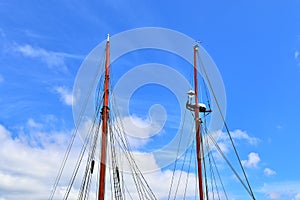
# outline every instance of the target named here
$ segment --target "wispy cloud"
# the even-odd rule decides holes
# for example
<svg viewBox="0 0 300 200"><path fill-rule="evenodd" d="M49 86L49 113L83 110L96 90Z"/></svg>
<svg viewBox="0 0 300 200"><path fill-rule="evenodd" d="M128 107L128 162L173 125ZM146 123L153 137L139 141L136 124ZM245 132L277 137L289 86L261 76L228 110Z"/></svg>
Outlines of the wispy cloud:
<svg viewBox="0 0 300 200"><path fill-rule="evenodd" d="M27 37L36 38L40 39L40 38L42 39L49 38L49 37L42 34L40 34L32 30L27 29L25 30L21 29L20 31L24 33Z"/></svg>
<svg viewBox="0 0 300 200"><path fill-rule="evenodd" d="M230 131L231 137L236 141L246 141L248 144L253 145L257 145L261 140L259 138L251 136L245 131L239 129L235 129L237 130ZM227 133L219 131L212 133L220 136L219 139L220 141L218 142L227 143L225 144L229 145L229 138Z"/></svg>
<svg viewBox="0 0 300 200"><path fill-rule="evenodd" d="M259 153L256 153L252 152L248 154L248 160L243 160L241 161L243 165L244 166L248 168L256 168L259 162L260 162L260 158L258 154Z"/></svg>
<svg viewBox="0 0 300 200"><path fill-rule="evenodd" d="M271 176L276 174L276 171L273 170L269 168L265 168L264 170L264 174L267 176Z"/></svg>
<svg viewBox="0 0 300 200"><path fill-rule="evenodd" d="M276 192L271 192L267 194L267 197L270 199L274 199L272 200L279 199L280 199L281 196L280 193Z"/></svg>
<svg viewBox="0 0 300 200"><path fill-rule="evenodd" d="M300 200L300 193L296 194L295 198L292 200Z"/></svg>
<svg viewBox="0 0 300 200"><path fill-rule="evenodd" d="M56 92L60 95L60 99L63 103L67 105L72 106L75 100L74 100L73 96L72 91L63 86L59 86L54 88L55 92Z"/></svg>
<svg viewBox="0 0 300 200"><path fill-rule="evenodd" d="M30 118L29 120L28 118L27 125L31 128L42 128L42 124L36 122L34 119Z"/></svg>
<svg viewBox="0 0 300 200"><path fill-rule="evenodd" d="M242 140L242 139L247 141L248 142L250 143L248 144L254 145L258 144L260 140L261 139L257 139L259 138L249 136L249 134L245 131L243 131L238 129L231 132L232 139L233 138L234 139Z"/></svg>
<svg viewBox="0 0 300 200"><path fill-rule="evenodd" d="M131 146L134 148L137 148L142 147L150 141L152 136L159 133L161 130L163 126L160 122L153 119L152 121L148 119L143 119L133 115L131 116L127 116L122 118L121 120L123 124L125 133L126 133ZM118 123L121 119L116 119L114 123Z"/></svg>
<svg viewBox="0 0 300 200"><path fill-rule="evenodd" d="M300 51L296 50L294 53L294 58L299 66L300 64Z"/></svg>
<svg viewBox="0 0 300 200"><path fill-rule="evenodd" d="M50 51L39 47L34 47L28 44L20 45L15 43L13 46L13 51L16 52L21 53L23 56L31 58L35 58L40 60L46 64L50 68L57 68L63 71L67 71L67 67L65 61L68 58L78 59L82 59L83 57L81 56L69 54L67 53Z"/></svg>
<svg viewBox="0 0 300 200"><path fill-rule="evenodd" d="M251 145L256 145L261 141L259 138L250 136L246 131L243 131L239 129L237 129L233 131L230 131L231 136L235 141L236 142L243 142L243 141ZM214 136L213 137L218 139L218 144L221 149L224 153L228 153L231 149L231 143L227 133L223 132L219 130L213 133L210 133Z"/></svg>
<svg viewBox="0 0 300 200"><path fill-rule="evenodd" d="M49 194L49 189L51 186L53 179L57 172L58 166L58 160L61 160L61 155L63 155L68 139L67 134L63 133L57 133L53 132L49 134L37 132L32 132L39 141L41 143L43 143L43 148L36 146L32 146L25 137L30 137L11 132L2 125L0 123L0 180L0 199L9 199L14 200L19 199L30 200L45 199ZM29 127L36 124L32 118L26 126Z"/></svg>
<svg viewBox="0 0 300 200"><path fill-rule="evenodd" d="M269 199L286 199L299 200L300 198L300 182L292 182L287 181L285 182L278 182L268 183L264 183L263 187L260 190L260 192L264 193L268 198Z"/></svg>

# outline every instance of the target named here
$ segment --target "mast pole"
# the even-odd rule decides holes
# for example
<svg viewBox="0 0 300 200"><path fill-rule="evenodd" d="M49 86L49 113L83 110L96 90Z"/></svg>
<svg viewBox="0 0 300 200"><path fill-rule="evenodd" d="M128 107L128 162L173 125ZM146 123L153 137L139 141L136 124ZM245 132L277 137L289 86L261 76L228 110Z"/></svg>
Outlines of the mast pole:
<svg viewBox="0 0 300 200"><path fill-rule="evenodd" d="M199 198L200 200L204 200L203 184L202 169L202 163L201 143L202 145L201 139L202 141L200 126L201 119L199 117L199 108L198 103L199 105L198 98L198 87L197 68L197 62L196 58L197 56L197 52L199 47L200 46L196 45L194 47L194 79L195 99L195 119L196 139L196 143L197 163L198 172L199 194Z"/></svg>
<svg viewBox="0 0 300 200"><path fill-rule="evenodd" d="M105 192L105 178L106 164L107 144L108 121L109 107L108 108L109 97L109 75L110 55L110 49L109 34L107 37L106 48L106 52L105 71L104 92L103 96L104 98L102 110L102 132L101 145L100 166L100 174L99 185L98 196L98 200L104 200Z"/></svg>

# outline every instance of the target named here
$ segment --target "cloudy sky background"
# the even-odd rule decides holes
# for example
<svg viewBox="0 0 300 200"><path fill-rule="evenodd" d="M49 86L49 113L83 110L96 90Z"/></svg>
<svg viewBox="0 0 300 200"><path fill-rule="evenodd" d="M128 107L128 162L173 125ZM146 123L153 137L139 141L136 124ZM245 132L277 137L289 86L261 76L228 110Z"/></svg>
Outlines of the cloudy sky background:
<svg viewBox="0 0 300 200"><path fill-rule="evenodd" d="M92 1L85 3L78 1L16 1L0 1L0 196L0 200L29 199L46 199L51 188L61 160L74 128L72 113L72 89L77 72L83 60L95 46L105 39L107 33L114 34L133 28L148 26L164 27L179 31L202 42L203 47L209 52L219 69L226 87L227 103L227 121L232 132L257 199L300 199L300 180L298 152L299 133L300 65L300 18L298 1L259 1L243 2L234 0L227 2L217 1L208 3L203 1L180 2L168 1L155 2L151 1ZM167 182L171 175L167 168L148 176L149 182L161 196L167 188L157 187L155 183L157 179ZM224 151L230 153L227 140L221 137L220 143ZM138 112L136 122L143 125L145 117ZM152 165L157 165L150 155L145 155ZM76 147L80 146L80 141L76 141Z"/></svg>

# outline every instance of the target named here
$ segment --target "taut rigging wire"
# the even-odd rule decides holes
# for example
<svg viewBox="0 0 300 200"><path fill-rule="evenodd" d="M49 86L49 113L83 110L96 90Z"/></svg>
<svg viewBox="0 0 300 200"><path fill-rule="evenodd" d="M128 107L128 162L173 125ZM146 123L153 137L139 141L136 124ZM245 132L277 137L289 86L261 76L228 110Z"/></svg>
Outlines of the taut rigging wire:
<svg viewBox="0 0 300 200"><path fill-rule="evenodd" d="M152 190L148 184L145 178L141 172L131 152L132 152L131 149L130 144L127 139L125 131L124 126L120 117L121 116L120 114L117 106L115 106L112 113L113 113L114 119L115 119L113 129L114 127L114 136L120 138L115 140L120 148L124 153L125 157L129 163L130 165L130 170L132 170L132 177L135 183L140 199L157 199L154 194ZM113 107L116 103L115 97L113 93L112 94L113 99L112 104ZM143 196L146 195L148 196Z"/></svg>
<svg viewBox="0 0 300 200"><path fill-rule="evenodd" d="M84 143L81 149L78 159L76 163L76 166L73 172L70 180L69 183L68 187L63 199L65 200L68 199L69 194L73 185L80 166L84 156L84 154L91 139L95 123L96 118L96 114L95 112L94 121L88 132L88 133L85 138Z"/></svg>
<svg viewBox="0 0 300 200"><path fill-rule="evenodd" d="M82 181L81 187L78 198L79 200L84 199L88 199L91 181L91 177L94 170L95 159L95 155L96 147L98 139L101 126L101 120L100 105L101 105L103 101L103 97L104 96L100 95L101 81L100 83L100 87L97 88L96 108L96 110L94 119L94 123L92 125L93 128L96 123L96 129L92 128L91 132L94 132L93 139L90 143L90 152L88 153L88 157L86 165L84 177Z"/></svg>
<svg viewBox="0 0 300 200"><path fill-rule="evenodd" d="M211 157L212 157L212 153L211 153L209 144L207 140L205 140L207 154L210 171L210 182L211 188L213 199L215 199L215 190L216 190L218 197L219 200L220 198L219 191L218 189L216 180L214 172L214 167L217 167L213 165Z"/></svg>
<svg viewBox="0 0 300 200"><path fill-rule="evenodd" d="M181 128L179 141L176 155L176 159L174 165L173 172L171 180L171 183L168 194L168 200L170 199L171 195L172 188L174 180L174 177L177 165L177 161L179 154L179 150L181 146L181 141L183 133L183 129L185 121L186 111L186 110L184 111L183 122Z"/></svg>
<svg viewBox="0 0 300 200"><path fill-rule="evenodd" d="M203 71L205 77L208 83L210 89L212 93L213 97L215 101L219 112L223 122L226 130L229 137L234 150L235 154L238 159L238 160L240 167L241 168L245 179L247 183L249 193L251 197L255 200L255 197L251 187L245 171L242 165L241 160L238 154L237 150L235 146L230 132L224 116L222 112L218 101L216 97L216 95L213 88L209 78L208 76L205 68L201 57L199 54L199 52L197 52L200 63L200 65Z"/></svg>
<svg viewBox="0 0 300 200"><path fill-rule="evenodd" d="M75 124L75 128L73 132L72 131L72 135L66 151L64 155L62 163L60 167L57 175L54 182L53 187L53 188L48 199L48 200L52 200L54 196L61 178L63 172L67 161L71 150L75 140L78 130L79 127L82 122L83 117L83 113L84 113L87 107L88 101L91 95L92 91L93 88L91 87L88 92L85 101L83 102L83 106L79 113L79 117ZM92 83L95 83L99 74L98 71L97 72L94 77ZM102 59L99 59L103 61L104 54L104 50L102 54ZM100 67L99 68L100 70Z"/></svg>
<svg viewBox="0 0 300 200"><path fill-rule="evenodd" d="M190 148L190 155L189 160L187 173L187 177L186 179L184 192L183 199L187 198L186 197L186 195L188 183L190 172L192 157L193 154L192 153L194 150L194 144L195 146L194 142Z"/></svg>
<svg viewBox="0 0 300 200"><path fill-rule="evenodd" d="M203 162L204 173L205 183L205 189L207 200L208 198L208 189L207 178L206 163L204 157L205 156L204 153L204 147L203 142L204 138L204 134L202 134L204 133L200 134L201 138L200 143L201 141L201 155L200 155ZM201 124L200 127L200 131L202 131L201 128Z"/></svg>
<svg viewBox="0 0 300 200"><path fill-rule="evenodd" d="M213 143L220 154L229 166L235 175L244 187L246 190L250 195L251 197L251 193L249 189L244 182L237 172L227 158L221 149L217 142L211 135L212 134L206 134L208 135L210 139Z"/></svg>
<svg viewBox="0 0 300 200"><path fill-rule="evenodd" d="M228 200L228 197L222 180L216 163L213 155L212 154L211 148L207 139L206 137L205 139L208 155L209 161L211 168L212 171L210 171L214 174L214 172L212 167L213 165L216 172L217 172L218 178L220 182L222 189L226 199ZM204 117L204 125L203 130L206 136L207 135L210 134L207 132L207 128L206 117ZM215 175L213 175L215 177L213 178L215 181L215 187L218 188L216 182ZM218 196L220 200L220 198L219 193L218 191ZM211 162L212 160L212 164Z"/></svg>
<svg viewBox="0 0 300 200"><path fill-rule="evenodd" d="M180 170L180 173L177 186L175 192L174 196L174 200L175 200L179 187L181 180L182 175L184 167L186 161L187 151L186 151L184 155L183 163ZM191 129L191 132L190 137L192 137L193 136L192 131ZM180 146L179 147L180 149Z"/></svg>

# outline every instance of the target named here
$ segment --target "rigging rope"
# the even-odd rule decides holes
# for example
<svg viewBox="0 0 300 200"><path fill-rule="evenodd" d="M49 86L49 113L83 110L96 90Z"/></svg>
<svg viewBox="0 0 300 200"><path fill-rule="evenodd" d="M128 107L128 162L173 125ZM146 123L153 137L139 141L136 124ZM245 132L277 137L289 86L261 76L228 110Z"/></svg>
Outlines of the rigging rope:
<svg viewBox="0 0 300 200"><path fill-rule="evenodd" d="M94 138L90 144L90 153L89 151L87 162L85 171L84 178L82 181L81 188L79 194L79 199L86 199L88 195L87 193L88 193L90 186L91 180L91 176L93 172L94 163L96 146L97 144L97 140L99 135L98 133L100 129L100 127L101 121L99 120L97 124L97 127L95 131L94 130L94 134L93 138ZM96 114L96 116L100 114L99 111L99 109L97 109Z"/></svg>
<svg viewBox="0 0 300 200"><path fill-rule="evenodd" d="M180 184L183 171L186 159L187 153L185 153L184 156L183 163L180 170L180 173L177 185L174 196L174 200L175 200L179 187Z"/></svg>
<svg viewBox="0 0 300 200"><path fill-rule="evenodd" d="M131 148L127 138L123 123L122 122L120 116L119 111L116 106L113 110L114 121L114 125L113 127L115 131L114 132L114 136L119 138L115 140L120 148L123 152L125 156L125 157L130 165L130 169L132 172L132 177L135 183L140 199L157 199L154 194L152 190L148 184L145 178L139 168L132 154ZM112 102L112 106L114 106L116 101L115 98L114 94L112 93L113 100Z"/></svg>
<svg viewBox="0 0 300 200"><path fill-rule="evenodd" d="M64 155L62 163L60 167L57 175L54 182L53 187L53 188L48 199L48 200L52 200L55 194L59 183L63 172L65 168L66 163L68 159L73 145L77 134L78 133L78 129L81 123L83 118L83 114L87 107L88 101L92 92L92 88L90 88L87 94L87 96L83 103L83 106L79 113L79 117L75 124L75 129L72 134L70 141L70 142ZM97 79L99 73L98 72L100 71L97 71L92 82L93 83L95 83ZM104 52L103 50L102 57L103 58L104 56ZM102 60L104 59L99 59Z"/></svg>
<svg viewBox="0 0 300 200"><path fill-rule="evenodd" d="M192 157L193 154L192 153L194 150L194 144L195 146L194 141L192 145L190 148L190 154L188 166L187 175L186 179L184 192L183 199L187 198L186 197L188 183L190 172Z"/></svg>
<svg viewBox="0 0 300 200"><path fill-rule="evenodd" d="M75 168L73 172L70 180L69 183L68 187L63 199L65 200L68 199L69 194L73 185L80 166L84 156L84 154L91 139L94 127L95 121L94 121L88 132L84 141L84 143L81 149L78 159L76 163ZM96 117L93 118L96 119Z"/></svg>
<svg viewBox="0 0 300 200"><path fill-rule="evenodd" d="M205 182L206 196L208 200L208 188L207 179L206 164L204 157L204 147L203 142L204 136L203 138L204 134L200 134L201 138L200 143L201 141L201 158L203 162L204 174ZM201 126L200 128L203 126L199 125ZM201 129L200 130L201 132Z"/></svg>
<svg viewBox="0 0 300 200"><path fill-rule="evenodd" d="M211 192L214 200L215 198L215 190L216 190L218 197L219 200L220 198L220 197L217 185L215 176L213 168L213 165L211 160L212 154L209 148L209 144L207 140L205 140L206 144L207 155L209 163L210 170L210 174L211 188Z"/></svg>
<svg viewBox="0 0 300 200"><path fill-rule="evenodd" d="M171 183L168 194L168 200L170 199L171 195L172 186L173 186L174 177L177 165L178 155L179 157L179 152L181 145L181 141L183 133L183 128L185 121L186 114L186 110L184 111L183 122L181 128L178 146L177 150L175 163L174 165L173 172L171 180Z"/></svg>
<svg viewBox="0 0 300 200"><path fill-rule="evenodd" d="M241 160L238 154L237 150L235 146L231 135L227 124L225 120L225 118L222 112L218 101L216 97L216 95L213 88L204 66L204 64L200 55L199 52L197 52L200 63L200 65L203 70L204 74L209 86L211 91L213 95L213 97L216 103L218 110L220 114L226 130L229 137L234 150L235 154L238 159L239 164L241 168L245 179L247 183L248 188L250 196L255 200L255 197L246 174L241 162Z"/></svg>
<svg viewBox="0 0 300 200"><path fill-rule="evenodd" d="M206 144L208 155L209 161L212 171L210 171L214 174L214 172L212 167L213 165L216 172L217 172L218 178L222 187L222 189L224 193L226 199L228 200L228 197L222 180L217 166L213 155L212 154L211 148L207 139L207 137L205 138ZM205 124L204 122L204 127L203 131L207 134L206 135L210 134L207 132L207 128L206 117L204 119ZM220 198L217 185L215 177L215 175L214 175L213 175L215 182L215 186L217 189L219 200ZM212 161L213 163L210 162Z"/></svg>
<svg viewBox="0 0 300 200"><path fill-rule="evenodd" d="M96 147L98 139L99 134L98 133L100 129L101 125L101 121L99 120L97 124L97 127L94 133L93 141L91 143L89 155L87 161L85 172L84 178L82 183L80 192L79 199L87 199L91 181L91 174L92 176L95 160L95 155ZM99 109L97 109L98 116L100 114L99 111Z"/></svg>
<svg viewBox="0 0 300 200"><path fill-rule="evenodd" d="M112 128L110 123L109 126L111 131L109 131L110 146L111 154L111 160L112 164L113 178L114 185L115 197L116 199L121 200L123 199L122 194L121 187L119 170L117 162L115 147L115 141L113 135L113 133Z"/></svg>
<svg viewBox="0 0 300 200"><path fill-rule="evenodd" d="M235 175L239 180L244 187L245 189L250 195L251 197L251 193L249 189L243 181L242 179L234 168L229 161L223 152L220 147L215 140L211 135L212 134L208 134L208 135L210 139L214 144L216 148L220 154L229 166Z"/></svg>
<svg viewBox="0 0 300 200"><path fill-rule="evenodd" d="M98 121L98 125L96 130L94 132L95 125L97 121L100 117L99 117L101 113L100 110L100 106L96 107L96 111L94 114L93 121L90 128L89 129L88 133L85 138L83 145L81 149L80 154L76 163L75 168L72 174L67 190L64 196L64 199L67 199L68 197L75 180L75 179L84 156L84 154L89 143L90 142L93 135L93 131L94 133L98 133L100 128L100 125L101 121ZM103 101L103 97L102 97L99 102L101 103ZM96 97L99 98L99 97L100 96ZM85 177L86 179L86 176Z"/></svg>
<svg viewBox="0 0 300 200"><path fill-rule="evenodd" d="M195 200L197 199L197 195L200 195L199 192L200 194L200 191L196 189L199 188L198 184L199 186L199 182L197 181L195 181L195 190L194 188L195 193L194 198L195 196ZM197 166L196 168L197 164L197 159L195 155L194 158L194 166L195 166L194 170L194 174L197 174ZM195 144L196 146L196 143Z"/></svg>
<svg viewBox="0 0 300 200"><path fill-rule="evenodd" d="M222 188L223 191L226 199L228 200L228 197L223 183L218 169L214 158L211 153L211 156L213 163L215 167L215 169L216 171L221 184Z"/></svg>

